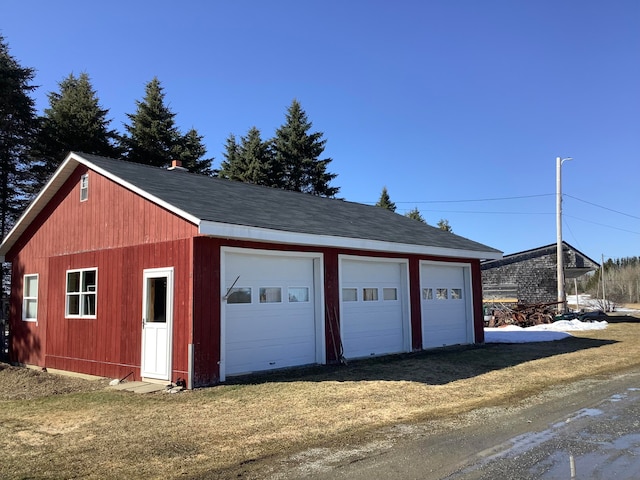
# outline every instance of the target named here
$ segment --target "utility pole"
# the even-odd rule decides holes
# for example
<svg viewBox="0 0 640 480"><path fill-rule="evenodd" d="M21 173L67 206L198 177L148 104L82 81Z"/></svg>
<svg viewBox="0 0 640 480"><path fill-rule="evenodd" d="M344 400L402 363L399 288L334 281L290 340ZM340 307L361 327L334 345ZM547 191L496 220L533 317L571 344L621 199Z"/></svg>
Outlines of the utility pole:
<svg viewBox="0 0 640 480"><path fill-rule="evenodd" d="M566 299L564 283L564 272L562 238L562 190L561 167L564 162L573 159L569 157L567 158L556 157L556 214L557 246L557 297L558 305L557 309L558 313L565 313L567 309L566 306Z"/></svg>

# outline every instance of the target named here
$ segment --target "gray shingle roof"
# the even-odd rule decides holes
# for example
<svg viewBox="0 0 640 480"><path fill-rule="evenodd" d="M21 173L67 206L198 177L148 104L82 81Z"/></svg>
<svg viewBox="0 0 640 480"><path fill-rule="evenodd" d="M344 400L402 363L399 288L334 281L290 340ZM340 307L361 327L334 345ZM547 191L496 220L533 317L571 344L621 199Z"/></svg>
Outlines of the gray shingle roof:
<svg viewBox="0 0 640 480"><path fill-rule="evenodd" d="M381 208L337 199L333 199L193 174L182 170L169 170L86 154L79 154L86 160L158 198L202 220L215 222L264 228L290 232L353 238L486 252L500 252L493 248Z"/></svg>
<svg viewBox="0 0 640 480"><path fill-rule="evenodd" d="M128 184L165 203L202 221L261 228L277 231L386 242L403 245L412 245L469 251L488 254L488 258L501 258L501 251L378 207L249 184L199 175L180 170L170 170L81 153L69 155L68 159L81 158L88 167L106 172L117 181ZM319 240L318 245L324 244Z"/></svg>

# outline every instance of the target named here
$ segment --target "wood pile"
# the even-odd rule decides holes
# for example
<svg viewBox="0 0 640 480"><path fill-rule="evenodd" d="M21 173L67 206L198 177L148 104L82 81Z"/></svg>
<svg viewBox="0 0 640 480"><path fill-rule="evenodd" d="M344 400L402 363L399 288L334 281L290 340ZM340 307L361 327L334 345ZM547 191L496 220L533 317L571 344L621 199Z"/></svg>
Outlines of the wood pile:
<svg viewBox="0 0 640 480"><path fill-rule="evenodd" d="M556 307L559 302L545 303L529 304L519 303L514 305L498 304L494 304L492 308L492 313L488 322L485 322L487 327L501 327L509 325L515 325L523 328L543 324L551 324L554 320Z"/></svg>

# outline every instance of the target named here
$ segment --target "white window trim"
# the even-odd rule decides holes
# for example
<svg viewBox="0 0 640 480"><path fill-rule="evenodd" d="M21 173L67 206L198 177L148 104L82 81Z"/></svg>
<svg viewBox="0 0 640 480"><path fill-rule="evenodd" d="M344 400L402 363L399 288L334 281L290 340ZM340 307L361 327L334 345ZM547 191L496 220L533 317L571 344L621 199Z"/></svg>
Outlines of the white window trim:
<svg viewBox="0 0 640 480"><path fill-rule="evenodd" d="M39 278L39 274L25 274L23 277L23 291L22 314L22 320L26 322L37 322L38 310ZM30 277L35 277L37 282L37 291L35 292L35 296L26 296L25 293L27 278ZM27 318L26 314L27 310L26 306L27 300L36 300L36 314L35 318Z"/></svg>
<svg viewBox="0 0 640 480"><path fill-rule="evenodd" d="M80 202L84 202L88 200L88 199L89 178L88 173L86 173L81 176L80 185Z"/></svg>
<svg viewBox="0 0 640 480"><path fill-rule="evenodd" d="M65 318L72 319L97 319L98 281L98 267L91 267L89 268L67 270L65 274ZM69 302L68 304L69 292L67 291L68 285L68 277L69 273L80 272L80 290L82 287L83 274L90 271L95 271L95 290L92 292L74 292L71 293L80 297L80 314L76 315L69 314L68 310ZM86 296L87 294L91 294L95 295L95 315L82 315L83 296Z"/></svg>

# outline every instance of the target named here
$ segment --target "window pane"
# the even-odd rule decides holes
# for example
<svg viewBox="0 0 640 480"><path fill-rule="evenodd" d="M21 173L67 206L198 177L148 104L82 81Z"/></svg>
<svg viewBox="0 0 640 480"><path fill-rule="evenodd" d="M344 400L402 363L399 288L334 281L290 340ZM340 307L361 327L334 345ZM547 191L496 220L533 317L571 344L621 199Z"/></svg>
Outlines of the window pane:
<svg viewBox="0 0 640 480"><path fill-rule="evenodd" d="M34 275L26 276L25 275L24 297L37 297L38 291L38 277Z"/></svg>
<svg viewBox="0 0 640 480"><path fill-rule="evenodd" d="M243 287L235 287L237 288L232 288L230 292L227 297L227 303L232 304L247 304L251 303L251 288Z"/></svg>
<svg viewBox="0 0 640 480"><path fill-rule="evenodd" d="M165 277L161 277L157 278L147 278L147 304L146 321L149 322L165 323L166 321L167 281Z"/></svg>
<svg viewBox="0 0 640 480"><path fill-rule="evenodd" d="M68 295L67 298L67 315L79 315L80 313L80 299L79 295Z"/></svg>
<svg viewBox="0 0 640 480"><path fill-rule="evenodd" d="M96 271L94 270L83 271L83 275L82 292L94 292L96 289Z"/></svg>
<svg viewBox="0 0 640 480"><path fill-rule="evenodd" d="M433 292L432 288L424 288L422 291L422 298L426 300L432 300L433 298Z"/></svg>
<svg viewBox="0 0 640 480"><path fill-rule="evenodd" d="M67 273L67 292L79 292L80 290L80 272L71 272Z"/></svg>
<svg viewBox="0 0 640 480"><path fill-rule="evenodd" d="M261 287L259 291L260 295L260 303L279 303L282 301L281 288L279 287Z"/></svg>
<svg viewBox="0 0 640 480"><path fill-rule="evenodd" d="M81 185L80 194L80 200L83 201L87 200L88 196L88 175L86 174L81 177L81 182L80 187Z"/></svg>
<svg viewBox="0 0 640 480"><path fill-rule="evenodd" d="M453 300L457 300L462 299L462 291L463 290L454 288L455 289L451 289L451 297Z"/></svg>
<svg viewBox="0 0 640 480"><path fill-rule="evenodd" d="M397 289L395 288L383 288L383 300L397 300Z"/></svg>
<svg viewBox="0 0 640 480"><path fill-rule="evenodd" d="M32 320L37 318L37 300L33 299L29 299L25 301L25 319L27 319Z"/></svg>
<svg viewBox="0 0 640 480"><path fill-rule="evenodd" d="M309 302L309 287L289 287L288 292L289 302Z"/></svg>
<svg viewBox="0 0 640 480"><path fill-rule="evenodd" d="M96 312L96 298L95 294L85 294L81 297L83 297L83 310L82 315L95 316Z"/></svg>
<svg viewBox="0 0 640 480"><path fill-rule="evenodd" d="M343 288L342 291L342 300L346 302L353 301L357 301L357 289L355 288Z"/></svg>
<svg viewBox="0 0 640 480"><path fill-rule="evenodd" d="M376 288L364 288L363 291L363 300L366 301L377 301L378 299L378 289Z"/></svg>
<svg viewBox="0 0 640 480"><path fill-rule="evenodd" d="M437 288L436 291L436 299L440 300L449 298L448 297L447 290L446 288Z"/></svg>

